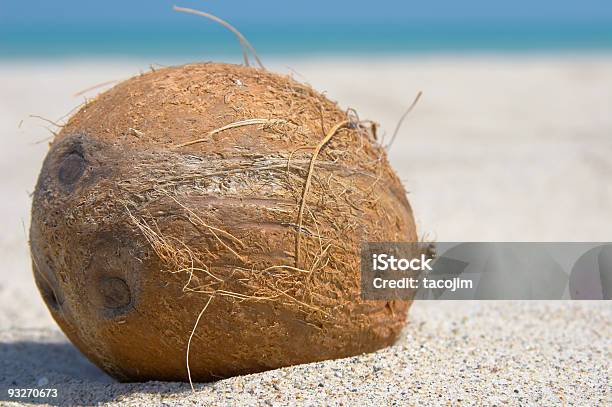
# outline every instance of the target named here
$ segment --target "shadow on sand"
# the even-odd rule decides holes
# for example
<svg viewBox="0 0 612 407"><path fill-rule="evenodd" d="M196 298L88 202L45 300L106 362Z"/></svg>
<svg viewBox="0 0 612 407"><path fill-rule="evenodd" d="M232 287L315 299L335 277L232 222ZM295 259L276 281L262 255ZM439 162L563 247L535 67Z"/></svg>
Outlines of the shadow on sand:
<svg viewBox="0 0 612 407"><path fill-rule="evenodd" d="M141 383L118 383L89 361L66 339L54 341L30 341L0 342L0 405L7 401L63 406L78 405L95 405L119 400L121 396L136 392L158 393L161 389L157 382ZM17 398L9 396L9 389L57 389L57 397L25 397ZM190 387L182 383L164 383L162 393L179 393L186 390Z"/></svg>

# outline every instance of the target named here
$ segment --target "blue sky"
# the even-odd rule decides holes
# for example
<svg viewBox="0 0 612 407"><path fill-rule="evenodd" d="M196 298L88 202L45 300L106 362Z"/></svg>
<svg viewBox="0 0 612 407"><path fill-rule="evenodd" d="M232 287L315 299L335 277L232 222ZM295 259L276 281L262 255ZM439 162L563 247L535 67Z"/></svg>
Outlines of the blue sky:
<svg viewBox="0 0 612 407"><path fill-rule="evenodd" d="M198 8L209 11L236 23L263 24L284 22L294 24L346 24L432 22L464 23L469 22L492 23L498 22L527 23L539 22L566 23L612 22L612 0L423 0L419 1L316 0L299 1L283 0L209 0L191 1L141 0L103 0L99 1L67 0L2 0L0 7L0 20L2 24L17 25L27 25L41 23L48 25L62 24L81 25L112 22L117 23L170 23L184 21L185 16L178 16L170 10L173 4Z"/></svg>

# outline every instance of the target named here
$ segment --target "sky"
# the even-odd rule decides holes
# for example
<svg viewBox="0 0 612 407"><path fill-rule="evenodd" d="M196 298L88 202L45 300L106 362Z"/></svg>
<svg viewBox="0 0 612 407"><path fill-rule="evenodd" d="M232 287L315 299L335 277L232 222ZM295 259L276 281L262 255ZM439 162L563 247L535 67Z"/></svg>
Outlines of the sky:
<svg viewBox="0 0 612 407"><path fill-rule="evenodd" d="M57 25L62 24L79 25L113 23L126 23L141 24L166 22L170 24L186 21L170 10L173 4L206 10L236 23L261 24L363 24L427 22L434 23L533 23L537 22L586 24L612 22L612 0L423 0L419 1L403 0L304 0L202 0L198 1L136 0L106 0L102 1L64 0L1 0L0 5L0 23L25 27L34 24Z"/></svg>

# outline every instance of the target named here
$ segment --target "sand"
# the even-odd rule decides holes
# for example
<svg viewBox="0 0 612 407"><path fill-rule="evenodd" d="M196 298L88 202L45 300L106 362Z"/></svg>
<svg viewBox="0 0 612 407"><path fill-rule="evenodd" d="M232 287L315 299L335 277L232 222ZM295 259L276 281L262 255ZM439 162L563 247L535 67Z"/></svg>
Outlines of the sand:
<svg viewBox="0 0 612 407"><path fill-rule="evenodd" d="M298 402L308 405L500 405L610 405L610 306L603 303L540 303L496 302L482 303L458 302L417 304L404 337L394 346L375 353L346 359L303 365L224 380L215 383L197 385L193 394L188 384L151 382L142 384L116 384L83 358L56 330L44 329L3 331L0 335L0 357L6 367L0 387L36 387L57 388L59 397L51 402L80 404L117 403L123 405L286 405ZM5 391L0 400L6 400Z"/></svg>
<svg viewBox="0 0 612 407"><path fill-rule="evenodd" d="M0 287L0 405L8 401L6 387L57 387L60 398L36 401L42 403L177 405L181 404L252 405L266 401L275 405L299 401L309 404L383 404L588 405L602 405L610 402L611 310L609 303L547 302L420 302L411 309L410 322L399 345L370 355L294 367L197 386L197 393L191 394L188 385L171 383L117 384L83 359L56 327L35 290L27 250L29 199L50 136L44 121L27 117L34 113L56 121L84 99L72 94L97 83L127 77L149 68L143 61L57 61L40 63L0 62L0 169L2 174L0 212L0 254L4 265ZM269 61L270 69L290 73L326 92L343 106L356 108L362 118L375 118L390 135L397 120L419 90L425 92L420 104L406 121L390 152L391 160L409 190L420 232L440 241L470 240L519 241L611 241L612 163L612 56L443 57Z"/></svg>

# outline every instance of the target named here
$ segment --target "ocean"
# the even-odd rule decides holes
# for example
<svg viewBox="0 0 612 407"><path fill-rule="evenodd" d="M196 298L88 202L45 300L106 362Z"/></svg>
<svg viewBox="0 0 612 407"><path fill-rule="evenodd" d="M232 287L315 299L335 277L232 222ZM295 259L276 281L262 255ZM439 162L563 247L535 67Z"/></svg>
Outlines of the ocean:
<svg viewBox="0 0 612 407"><path fill-rule="evenodd" d="M286 25L249 25L238 27L261 55L291 54L310 55L330 55L420 53L521 52L612 52L612 24L602 23L588 24L441 24L420 24L402 25L398 24ZM50 25L12 26L6 23L0 27L0 59L46 58L101 56L105 57L200 56L240 55L238 42L232 33L213 23L203 21L198 24L165 25L137 24L90 25Z"/></svg>

